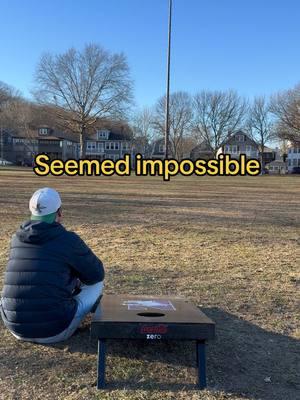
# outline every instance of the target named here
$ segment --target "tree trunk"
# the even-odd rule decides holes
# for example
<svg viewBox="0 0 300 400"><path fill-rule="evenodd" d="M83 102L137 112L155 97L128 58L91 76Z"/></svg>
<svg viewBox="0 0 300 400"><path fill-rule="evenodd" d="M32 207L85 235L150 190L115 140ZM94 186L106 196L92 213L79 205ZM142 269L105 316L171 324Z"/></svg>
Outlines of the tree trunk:
<svg viewBox="0 0 300 400"><path fill-rule="evenodd" d="M261 174L264 174L265 170L264 159L264 150L265 148L264 143L261 143L261 158L260 156L261 160Z"/></svg>
<svg viewBox="0 0 300 400"><path fill-rule="evenodd" d="M81 159L85 158L86 154L86 149L85 132L85 126L81 127L80 138L80 159Z"/></svg>

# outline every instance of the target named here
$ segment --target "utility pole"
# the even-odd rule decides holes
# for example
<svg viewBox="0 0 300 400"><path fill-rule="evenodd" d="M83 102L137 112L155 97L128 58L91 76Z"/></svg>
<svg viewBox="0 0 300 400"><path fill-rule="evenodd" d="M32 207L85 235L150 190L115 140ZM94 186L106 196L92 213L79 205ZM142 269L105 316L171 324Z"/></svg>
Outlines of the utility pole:
<svg viewBox="0 0 300 400"><path fill-rule="evenodd" d="M3 130L1 124L0 126L0 144L1 148L0 159L2 159L3 161L4 157L4 145Z"/></svg>
<svg viewBox="0 0 300 400"><path fill-rule="evenodd" d="M165 159L167 159L169 155L169 142L170 126L169 109L170 87L170 67L171 45L171 41L172 19L172 0L169 0L169 18L168 39L167 64L167 77L166 98L166 102L165 107L166 105L165 114Z"/></svg>

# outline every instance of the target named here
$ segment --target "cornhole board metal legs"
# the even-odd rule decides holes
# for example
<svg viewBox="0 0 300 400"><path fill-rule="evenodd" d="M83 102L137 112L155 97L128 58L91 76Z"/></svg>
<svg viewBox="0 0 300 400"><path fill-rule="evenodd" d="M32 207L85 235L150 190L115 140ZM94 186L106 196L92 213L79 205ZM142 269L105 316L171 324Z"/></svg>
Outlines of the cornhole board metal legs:
<svg viewBox="0 0 300 400"><path fill-rule="evenodd" d="M106 345L105 340L101 339L102 340L98 340L98 364L97 373L98 371L97 380L97 389L101 389L104 388L105 384L105 369Z"/></svg>
<svg viewBox="0 0 300 400"><path fill-rule="evenodd" d="M204 389L206 386L206 362L205 345L205 341L197 341L196 345L197 355L198 378L198 385L199 389Z"/></svg>
<svg viewBox="0 0 300 400"><path fill-rule="evenodd" d="M204 389L206 386L206 364L205 345L205 341L197 341L196 344L197 363L198 375L198 385L199 389ZM98 370L97 383L97 389L103 389L105 386L105 365L106 349L106 345L105 340L101 339L102 340L98 340L98 365L97 372Z"/></svg>

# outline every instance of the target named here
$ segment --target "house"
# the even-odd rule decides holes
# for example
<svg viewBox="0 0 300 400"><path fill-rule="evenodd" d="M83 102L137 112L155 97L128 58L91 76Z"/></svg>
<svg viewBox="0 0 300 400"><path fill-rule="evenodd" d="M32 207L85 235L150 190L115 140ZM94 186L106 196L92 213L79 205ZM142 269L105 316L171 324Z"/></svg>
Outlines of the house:
<svg viewBox="0 0 300 400"><path fill-rule="evenodd" d="M275 150L266 146L264 146L264 148L263 155L262 154L261 146L259 146L259 159L261 160L262 155L263 157L262 159L265 166L266 165L271 162L275 160L278 149L275 149Z"/></svg>
<svg viewBox="0 0 300 400"><path fill-rule="evenodd" d="M242 131L240 130L235 133L230 135L222 144L218 150L217 155L222 154L228 154L234 159L238 159L241 154L245 154L248 159L259 159L259 150L257 145L255 141Z"/></svg>
<svg viewBox="0 0 300 400"><path fill-rule="evenodd" d="M190 157L191 149L195 148L195 140L189 136L186 136L181 138L177 138L176 141L174 139L169 141L169 148L168 150L169 158L174 158L179 161ZM165 138L161 138L156 140L155 140L152 146L151 159L165 159Z"/></svg>
<svg viewBox="0 0 300 400"><path fill-rule="evenodd" d="M291 173L293 172L295 168L300 167L300 141L296 141L296 142L288 144L288 151L287 158L288 168L288 172Z"/></svg>
<svg viewBox="0 0 300 400"><path fill-rule="evenodd" d="M154 159L164 159L165 155L165 140L164 138L160 138L162 139L155 140L152 147L151 158Z"/></svg>
<svg viewBox="0 0 300 400"><path fill-rule="evenodd" d="M103 160L104 159L110 159L115 161L123 157L127 154L132 155L132 143L130 133L121 128L110 128L100 127L102 128L97 128L92 132L88 133L86 140L86 158L93 159Z"/></svg>
<svg viewBox="0 0 300 400"><path fill-rule="evenodd" d="M139 136L132 139L132 143L133 153L136 154L140 154L145 158L149 158L151 155L152 151L152 147L149 143L148 139L144 136Z"/></svg>
<svg viewBox="0 0 300 400"><path fill-rule="evenodd" d="M78 159L80 155L79 135L66 131L63 132L49 125L43 124L39 126L31 126L26 132L18 131L1 131L0 142L0 157L17 165L32 165L36 154L45 153L52 159L60 159L64 160L71 159ZM132 144L129 127L121 125L110 123L110 127L97 127L89 130L85 139L86 149L86 158L93 159L109 159L116 160L132 153Z"/></svg>
<svg viewBox="0 0 300 400"><path fill-rule="evenodd" d="M203 159L207 160L215 158L212 150L207 141L203 141L192 149L190 155L190 159L194 161L197 159Z"/></svg>
<svg viewBox="0 0 300 400"><path fill-rule="evenodd" d="M9 131L2 128L0 128L0 155L1 165L3 162L3 164L7 162L8 164L10 161L10 157L12 150L12 139Z"/></svg>
<svg viewBox="0 0 300 400"><path fill-rule="evenodd" d="M72 136L45 125L37 128L31 128L29 132L11 131L5 131L3 142L3 150L0 152L3 153L3 158L17 165L32 165L36 155L40 153L46 153L52 159L58 158L64 160L71 158L78 158L78 141Z"/></svg>
<svg viewBox="0 0 300 400"><path fill-rule="evenodd" d="M272 161L267 164L266 168L271 176L272 175L277 175L286 174L288 170L287 169L287 165L286 163L281 156L279 152L276 152L276 156L275 160Z"/></svg>

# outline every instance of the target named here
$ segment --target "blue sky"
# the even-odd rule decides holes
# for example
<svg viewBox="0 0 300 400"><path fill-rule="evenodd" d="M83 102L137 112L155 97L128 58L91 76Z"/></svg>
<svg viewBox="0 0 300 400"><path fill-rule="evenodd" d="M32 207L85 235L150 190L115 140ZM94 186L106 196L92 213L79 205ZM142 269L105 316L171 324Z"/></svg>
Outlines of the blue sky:
<svg viewBox="0 0 300 400"><path fill-rule="evenodd" d="M174 0L173 18L172 69L171 90L185 90L194 93L202 89L235 89L242 95L250 97L262 94L267 95L293 86L300 81L300 28L299 24L300 0L254 0L250 1L224 0ZM128 61L135 84L135 99L138 106L151 105L165 92L168 0L59 0L44 1L38 0L0 0L1 27L0 42L0 79L18 88L29 98L35 67L41 54L46 51L55 52L63 52L70 47L82 48L86 43L95 42L114 52L123 52L127 55Z"/></svg>

